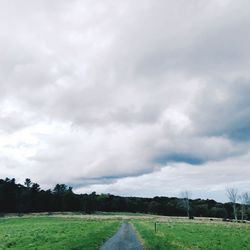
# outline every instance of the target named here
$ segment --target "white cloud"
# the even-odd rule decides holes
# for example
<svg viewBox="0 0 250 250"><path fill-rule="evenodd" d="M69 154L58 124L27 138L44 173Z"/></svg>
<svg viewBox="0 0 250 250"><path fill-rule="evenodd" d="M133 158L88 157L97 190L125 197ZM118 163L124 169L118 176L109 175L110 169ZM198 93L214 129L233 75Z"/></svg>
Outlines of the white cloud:
<svg viewBox="0 0 250 250"><path fill-rule="evenodd" d="M121 188L118 192L117 185L131 179L147 183L146 176L156 175L161 172L178 179L180 169L184 168L184 179L196 170L197 189L204 190L202 176L216 171L217 164L226 174L233 172L233 166L227 163L227 159L243 157L248 153L250 135L249 120L249 92L250 88L249 73L249 46L250 34L248 30L250 21L248 13L249 4L244 1L158 1L149 0L129 1L79 1L22 1L0 1L0 54L0 157L1 161L0 178L15 177L19 180L29 177L47 187L58 182L65 182L76 186L88 183L100 183L95 188L123 193ZM131 194L151 195L161 191L161 180L157 177L152 190L132 189ZM211 195L217 184L209 180ZM115 184L100 185L119 179ZM159 170L167 164L172 166ZM248 168L243 164L240 168ZM224 185L223 178L219 181ZM182 167L189 163L188 167Z"/></svg>
<svg viewBox="0 0 250 250"><path fill-rule="evenodd" d="M99 193L110 193L128 196L142 196L146 197L161 196L178 197L183 190L188 190L192 192L192 198L216 199L219 201L226 201L225 193L226 187L230 186L237 187L242 191L247 191L249 187L250 182L248 177L250 173L250 169L248 165L250 155L249 152L246 156L240 157L232 158L219 162L210 162L203 165L194 167L193 165L182 163L172 164L164 167L157 171L136 177L128 177L111 182L113 183L96 184L76 189L77 192L91 192L95 190Z"/></svg>

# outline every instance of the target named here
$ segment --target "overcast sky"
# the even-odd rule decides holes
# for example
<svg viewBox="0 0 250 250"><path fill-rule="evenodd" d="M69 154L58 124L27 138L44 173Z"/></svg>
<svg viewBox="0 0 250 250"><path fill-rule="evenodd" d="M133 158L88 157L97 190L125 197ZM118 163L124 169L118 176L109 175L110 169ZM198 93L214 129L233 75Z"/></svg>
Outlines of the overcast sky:
<svg viewBox="0 0 250 250"><path fill-rule="evenodd" d="M242 191L249 191L250 185L250 2L246 0L114 0L0 0L0 178L16 178L17 182L22 182L28 177L45 188L53 187L57 183L65 183L73 186L75 192L92 192L151 197L156 196L178 196L181 191L186 189L192 192L193 198L212 198L225 201L225 187L235 187Z"/></svg>

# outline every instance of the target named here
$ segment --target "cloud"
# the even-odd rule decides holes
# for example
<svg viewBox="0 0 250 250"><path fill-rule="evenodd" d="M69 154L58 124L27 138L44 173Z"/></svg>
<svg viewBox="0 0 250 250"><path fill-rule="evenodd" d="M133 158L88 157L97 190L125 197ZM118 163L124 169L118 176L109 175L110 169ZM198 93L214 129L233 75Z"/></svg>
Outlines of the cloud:
<svg viewBox="0 0 250 250"><path fill-rule="evenodd" d="M248 29L250 21L248 11L249 4L244 1L156 1L84 1L27 1L25 3L1 1L0 12L2 19L0 23L0 132L1 164L0 177L13 176L20 180L29 177L47 187L58 182L63 182L78 186L97 184L104 189L129 178L144 180L143 176L173 170L174 174L179 175L174 171L184 164L188 164L186 176L195 169L201 169L195 177L200 179L206 172L215 171L217 165L225 164L224 173L232 171L233 165L226 166L228 159L238 159L248 154L249 142L249 89L249 34ZM161 189L161 182L155 183L155 193ZM147 189L148 195L154 193ZM211 187L216 185L210 180ZM141 194L134 189L135 194ZM231 177L232 184L235 178Z"/></svg>
<svg viewBox="0 0 250 250"><path fill-rule="evenodd" d="M91 192L95 190L99 193L104 192L127 196L141 196L145 197L152 196L150 197L159 196L167 196L171 197L180 195L183 190L188 190L192 192L192 198L217 199L215 200L226 202L227 200L225 193L226 193L225 187L230 186L239 187L242 192L247 191L250 183L248 178L250 171L247 164L249 161L249 152L243 157L230 158L224 161L218 162L208 162L201 167L190 164L182 163L177 163L171 164L157 171L136 177L127 177L111 183L95 184L85 187L79 187L75 190L78 192ZM240 173L244 172L244 176Z"/></svg>
<svg viewBox="0 0 250 250"><path fill-rule="evenodd" d="M191 111L192 120L196 121L197 130L204 134L217 136L222 135L229 138L234 141L242 141L249 142L250 128L249 124L250 110L250 102L248 97L250 92L250 83L249 79L242 78L228 81L227 82L223 81L213 88L206 86L197 100L197 109L195 106L192 112ZM201 114L201 109L205 111Z"/></svg>

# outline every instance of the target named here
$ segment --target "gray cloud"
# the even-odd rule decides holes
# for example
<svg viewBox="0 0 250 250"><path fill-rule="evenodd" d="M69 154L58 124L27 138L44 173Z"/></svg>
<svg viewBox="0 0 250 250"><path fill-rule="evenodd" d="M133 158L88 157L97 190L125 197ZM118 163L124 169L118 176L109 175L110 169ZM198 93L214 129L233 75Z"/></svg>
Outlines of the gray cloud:
<svg viewBox="0 0 250 250"><path fill-rule="evenodd" d="M249 65L249 54L250 34L248 30L250 21L248 13L249 5L246 1L164 1L93 1L27 1L21 3L17 1L0 3L0 15L2 19L0 23L0 137L1 163L4 170L0 171L1 176L9 174L21 179L28 175L45 186L51 185L57 182L66 182L76 186L98 183L107 185L127 176L142 176L173 165L177 167L184 162L190 164L190 169L201 167L212 162L216 165L226 164L228 159L242 157L248 153L250 133L249 124ZM9 162L15 162L16 166L14 173L9 166ZM231 171L232 166L228 166L224 171Z"/></svg>
<svg viewBox="0 0 250 250"><path fill-rule="evenodd" d="M128 196L132 195L148 197L149 196L175 196L185 189L192 190L193 198L209 198L226 201L225 192L225 187L230 185L239 187L242 191L247 191L249 187L249 168L246 163L249 161L249 153L244 156L230 158L223 162L209 162L201 166L192 166L194 165L184 163L180 164L174 164L171 166L166 167L152 173L146 174L136 177L129 177L121 179L111 183L100 184L100 183L90 185L89 187L78 187L77 192L91 192L91 190L95 190L98 192L102 192L120 194ZM245 173L244 177L241 173L241 171Z"/></svg>
<svg viewBox="0 0 250 250"><path fill-rule="evenodd" d="M221 135L229 138L232 140L245 142L249 141L250 127L250 119L249 121L250 113L250 103L249 99L250 89L250 80L242 78L237 79L225 82L225 80L218 83L216 88L212 88L208 86L202 91L200 98L197 99L197 105L200 109L194 108L193 118L196 122L197 130L208 135L220 136ZM205 111L202 113L199 111L201 110Z"/></svg>

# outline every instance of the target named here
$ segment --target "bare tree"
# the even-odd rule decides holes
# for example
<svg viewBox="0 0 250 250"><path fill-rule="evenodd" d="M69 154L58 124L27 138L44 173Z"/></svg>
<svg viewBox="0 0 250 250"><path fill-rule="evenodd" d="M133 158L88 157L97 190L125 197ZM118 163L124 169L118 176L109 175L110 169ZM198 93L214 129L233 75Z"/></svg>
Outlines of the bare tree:
<svg viewBox="0 0 250 250"><path fill-rule="evenodd" d="M250 193L249 192L245 192L243 195L244 199L246 205L249 206L250 204Z"/></svg>
<svg viewBox="0 0 250 250"><path fill-rule="evenodd" d="M238 196L238 190L235 188L228 188L226 189L227 195L227 196L229 200L232 204L233 208L234 217L236 221L238 220L237 215L237 209L236 204L239 197Z"/></svg>
<svg viewBox="0 0 250 250"><path fill-rule="evenodd" d="M185 190L186 191L181 192L181 196L182 206L185 208L188 218L192 218L190 216L190 203L191 193L189 191Z"/></svg>
<svg viewBox="0 0 250 250"><path fill-rule="evenodd" d="M240 202L240 207L241 221L245 220L244 219L245 213L245 205L243 195L244 194L240 195L239 194L238 199Z"/></svg>
<svg viewBox="0 0 250 250"><path fill-rule="evenodd" d="M245 214L249 204L250 204L250 193L246 192L242 193L239 197L239 198L241 205L241 220L243 221L245 217Z"/></svg>

